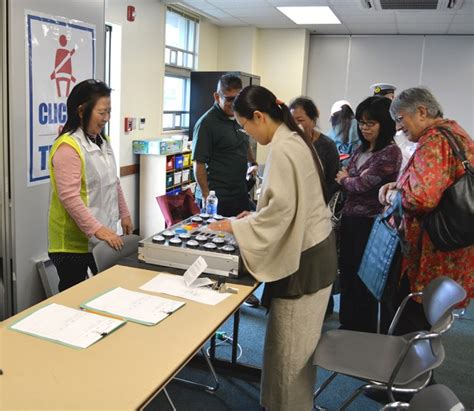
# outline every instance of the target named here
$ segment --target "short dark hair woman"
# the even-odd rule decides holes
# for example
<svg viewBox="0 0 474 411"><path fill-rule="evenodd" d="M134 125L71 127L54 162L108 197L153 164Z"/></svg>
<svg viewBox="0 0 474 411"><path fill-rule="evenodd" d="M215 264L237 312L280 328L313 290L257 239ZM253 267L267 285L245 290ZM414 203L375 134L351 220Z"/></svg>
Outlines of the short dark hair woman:
<svg viewBox="0 0 474 411"><path fill-rule="evenodd" d="M266 283L262 303L270 309L265 340L261 393L261 405L266 409L312 409L316 371L311 359L319 339L326 308L337 270L336 247L323 187L323 174L318 157L308 136L298 127L286 105L267 89L259 86L250 86L243 89L234 102L235 118L245 131L263 145L271 143L264 172L262 190L255 213L243 212L237 219L218 222L208 225L211 229L232 232L238 242L242 258L247 268L256 279Z"/></svg>
<svg viewBox="0 0 474 411"><path fill-rule="evenodd" d="M340 277L341 281L340 318L341 326L346 329L361 331L375 332L377 321L377 302L357 275L358 270L375 216L382 211L382 206L378 200L378 192L381 186L397 177L400 168L402 157L400 149L394 142L395 124L390 115L390 99L372 96L360 103L356 110L356 118L358 122L358 132L361 144L350 160L347 169L343 169L338 173L336 180L341 186L345 194L345 201L342 213L340 233L341 237L340 250Z"/></svg>
<svg viewBox="0 0 474 411"><path fill-rule="evenodd" d="M94 274L97 270L91 251L93 246L99 240L105 240L112 248L119 249L123 246L123 241L116 232L117 223L120 219L124 234L131 234L132 224L129 211L116 172L116 163L109 139L103 134L103 129L110 117L110 88L101 81L90 79L77 84L70 93L67 102L67 110L68 118L59 136L54 142L50 153L49 164L51 187L48 232L49 245L48 250L60 278L59 291L64 290L86 279L89 267Z"/></svg>
<svg viewBox="0 0 474 411"><path fill-rule="evenodd" d="M325 176L325 183L330 198L340 188L335 181L336 175L340 168L339 154L336 145L330 138L319 131L317 125L319 118L319 111L316 105L310 98L302 96L294 99L290 104L289 108L296 122L302 127L304 132L309 136L317 152L322 164Z"/></svg>

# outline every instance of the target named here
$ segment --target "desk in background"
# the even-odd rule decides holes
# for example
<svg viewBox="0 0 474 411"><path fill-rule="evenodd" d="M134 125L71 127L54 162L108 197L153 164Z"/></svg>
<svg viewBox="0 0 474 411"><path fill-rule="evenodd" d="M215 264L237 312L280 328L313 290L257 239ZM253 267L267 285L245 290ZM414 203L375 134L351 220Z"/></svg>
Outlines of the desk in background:
<svg viewBox="0 0 474 411"><path fill-rule="evenodd" d="M156 272L131 267L115 266L3 322L0 328L0 367L3 371L0 381L0 409L135 409L144 407L186 364L215 332L239 307L256 286L238 285L239 293L233 294L215 307L186 300L185 306L157 325L149 327L130 322L126 325L87 349L77 350L7 329L9 325L43 305L53 302L78 308L80 303L105 290L119 286L134 290L155 276Z"/></svg>

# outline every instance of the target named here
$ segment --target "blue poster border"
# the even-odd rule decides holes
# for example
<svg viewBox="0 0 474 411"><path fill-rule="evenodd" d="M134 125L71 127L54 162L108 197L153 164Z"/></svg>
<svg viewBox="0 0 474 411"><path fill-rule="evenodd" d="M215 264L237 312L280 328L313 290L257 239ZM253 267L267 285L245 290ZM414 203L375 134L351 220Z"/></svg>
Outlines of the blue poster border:
<svg viewBox="0 0 474 411"><path fill-rule="evenodd" d="M60 21L55 19L29 14L27 16L28 46L28 66L29 70L28 74L29 88L29 121L30 125L29 129L30 133L29 138L30 142L29 149L30 150L29 157L29 178L28 182L31 183L49 179L49 175L38 177L33 177L33 138L34 134L33 125L33 105L32 60L31 29L31 24L32 20L35 20L65 27L91 32L92 36L92 68L93 78L95 78L95 48L96 44L95 29L78 25L78 24Z"/></svg>

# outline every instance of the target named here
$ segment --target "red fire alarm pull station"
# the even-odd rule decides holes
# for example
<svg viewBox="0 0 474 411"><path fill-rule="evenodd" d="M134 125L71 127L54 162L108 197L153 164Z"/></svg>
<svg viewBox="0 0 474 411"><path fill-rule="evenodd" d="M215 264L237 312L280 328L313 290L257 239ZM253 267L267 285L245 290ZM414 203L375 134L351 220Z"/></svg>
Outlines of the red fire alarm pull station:
<svg viewBox="0 0 474 411"><path fill-rule="evenodd" d="M135 7L133 6L127 6L127 20L131 22L135 21Z"/></svg>

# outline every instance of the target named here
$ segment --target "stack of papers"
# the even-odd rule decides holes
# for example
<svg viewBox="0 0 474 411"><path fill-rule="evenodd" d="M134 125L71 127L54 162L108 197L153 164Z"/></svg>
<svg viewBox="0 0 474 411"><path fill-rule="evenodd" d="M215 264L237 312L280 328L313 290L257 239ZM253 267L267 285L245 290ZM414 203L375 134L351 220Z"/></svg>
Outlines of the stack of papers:
<svg viewBox="0 0 474 411"><path fill-rule="evenodd" d="M82 304L81 307L88 310L92 310L98 313L110 314L135 322L146 325L155 325L185 304L184 302L176 301L135 291L128 290L121 287L117 287Z"/></svg>
<svg viewBox="0 0 474 411"><path fill-rule="evenodd" d="M107 335L125 323L123 320L109 318L102 316L85 312L58 304L53 303L42 308L12 325L11 329L34 336L43 338L66 345L78 348L86 348Z"/></svg>

